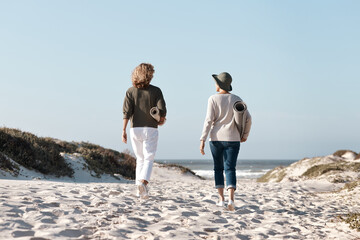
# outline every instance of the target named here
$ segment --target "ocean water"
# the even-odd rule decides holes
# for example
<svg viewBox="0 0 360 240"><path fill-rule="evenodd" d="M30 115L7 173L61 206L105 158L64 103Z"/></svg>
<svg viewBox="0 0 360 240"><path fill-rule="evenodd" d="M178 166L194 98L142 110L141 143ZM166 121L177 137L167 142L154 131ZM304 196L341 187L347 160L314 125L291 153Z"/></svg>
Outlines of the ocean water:
<svg viewBox="0 0 360 240"><path fill-rule="evenodd" d="M298 160L238 160L237 163L236 172L237 178L250 179L258 178L265 174L268 171L278 166L287 166ZM213 179L214 177L213 164L213 160L157 160L157 162L164 163L181 165L190 169L199 175L208 179Z"/></svg>

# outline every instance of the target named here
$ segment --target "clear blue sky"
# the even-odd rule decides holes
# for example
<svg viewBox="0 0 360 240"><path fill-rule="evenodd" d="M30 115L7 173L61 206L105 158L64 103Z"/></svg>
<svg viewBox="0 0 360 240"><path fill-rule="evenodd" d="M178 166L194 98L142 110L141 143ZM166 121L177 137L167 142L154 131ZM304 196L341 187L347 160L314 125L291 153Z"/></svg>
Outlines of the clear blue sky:
<svg viewBox="0 0 360 240"><path fill-rule="evenodd" d="M295 159L330 154L339 149L351 149L360 152L360 93L360 1L161 1L57 1L1 0L0 8L0 125L28 131L41 136L48 136L70 141L87 141L118 150L131 149L131 144L126 145L121 142L122 117L122 104L125 92L131 85L130 75L133 69L142 62L151 62L155 67L155 75L152 84L162 88L168 108L168 122L161 128L157 159L183 159L212 158L207 144L205 158L199 154L199 141L205 116L208 97L215 93L211 74L226 71L233 76L233 93L245 99L253 118L253 126L248 142L242 144L239 159Z"/></svg>

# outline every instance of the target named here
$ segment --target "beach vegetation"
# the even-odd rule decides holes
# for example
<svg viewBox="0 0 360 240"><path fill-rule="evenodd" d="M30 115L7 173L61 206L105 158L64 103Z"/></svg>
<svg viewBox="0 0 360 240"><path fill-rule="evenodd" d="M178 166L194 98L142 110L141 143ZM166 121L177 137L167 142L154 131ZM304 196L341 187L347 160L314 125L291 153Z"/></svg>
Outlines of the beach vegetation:
<svg viewBox="0 0 360 240"><path fill-rule="evenodd" d="M23 132L17 129L4 128L0 128L0 152L5 154L19 164L27 168L39 171L40 173L54 175L58 177L65 176L72 177L74 172L70 166L60 154L62 152L71 154L78 153L83 157L87 164L87 168L93 171L98 178L104 173L112 175L119 174L128 179L135 179L136 159L130 153L130 151L120 152L113 150L104 148L98 145L86 142L68 142L50 138L44 138L38 137L33 134L27 132ZM10 165L4 161L4 165Z"/></svg>
<svg viewBox="0 0 360 240"><path fill-rule="evenodd" d="M135 179L136 159L128 153L121 153L114 150L104 148L95 144L85 143L81 142L76 150L76 152L80 153L83 157L87 163L89 168L95 172L97 177L104 173L113 175L114 174L119 174L126 178L131 179Z"/></svg>
<svg viewBox="0 0 360 240"><path fill-rule="evenodd" d="M5 154L19 164L27 168L39 171L40 173L54 175L57 177L66 176L72 177L73 173L73 169L67 164L56 147L55 143L48 141L48 139L40 138L30 133L21 131L17 129L0 128L0 151Z"/></svg>
<svg viewBox="0 0 360 240"><path fill-rule="evenodd" d="M275 182L279 182L283 180L283 179L286 175L286 170L284 166L279 166L269 171L261 177L257 179L257 182L268 182L272 179L276 180L275 181Z"/></svg>
<svg viewBox="0 0 360 240"><path fill-rule="evenodd" d="M186 167L176 164L159 163L160 168L161 167L168 168L174 168L180 170L180 171L182 174L186 174L188 173L197 177L203 180L205 180L205 178L201 176L197 175L190 169Z"/></svg>
<svg viewBox="0 0 360 240"><path fill-rule="evenodd" d="M345 222L350 225L350 228L355 229L358 231L360 231L360 213L350 213L345 216L339 216L339 218L340 220Z"/></svg>
<svg viewBox="0 0 360 240"><path fill-rule="evenodd" d="M19 166L13 163L1 152L0 153L0 169L5 171L9 172L14 175L17 176L19 171Z"/></svg>
<svg viewBox="0 0 360 240"><path fill-rule="evenodd" d="M334 153L333 154L334 156L341 157L346 153L349 152L354 153L352 154L357 155L357 153L351 150L339 150Z"/></svg>
<svg viewBox="0 0 360 240"><path fill-rule="evenodd" d="M342 190L353 191L356 187L360 186L360 181L358 178L358 180L347 183L346 183L342 189L340 189L340 191Z"/></svg>
<svg viewBox="0 0 360 240"><path fill-rule="evenodd" d="M316 165L310 168L305 172L301 175L304 177L311 178L315 178L322 175L333 171L337 172L344 171L350 171L359 172L360 170L360 163L358 162L354 163L342 162L335 162L337 163L333 163Z"/></svg>

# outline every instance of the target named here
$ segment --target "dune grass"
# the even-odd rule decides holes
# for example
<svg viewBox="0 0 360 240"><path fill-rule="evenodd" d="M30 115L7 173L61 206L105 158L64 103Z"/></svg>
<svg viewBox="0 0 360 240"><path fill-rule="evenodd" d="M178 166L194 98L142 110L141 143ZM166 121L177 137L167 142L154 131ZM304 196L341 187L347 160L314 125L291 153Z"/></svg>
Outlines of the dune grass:
<svg viewBox="0 0 360 240"><path fill-rule="evenodd" d="M315 178L331 171L346 171L350 170L352 171L359 172L360 170L360 163L352 163L344 162L341 162L337 163L333 163L316 165L310 168L305 172L304 172L302 176L310 178Z"/></svg>
<svg viewBox="0 0 360 240"><path fill-rule="evenodd" d="M1 152L0 153L0 169L12 173L14 175L18 175L19 167L18 165L14 164Z"/></svg>
<svg viewBox="0 0 360 240"><path fill-rule="evenodd" d="M341 157L347 152L350 152L355 154L355 155L359 154L351 150L339 150L334 153L333 154L334 156Z"/></svg>
<svg viewBox="0 0 360 240"><path fill-rule="evenodd" d="M53 175L57 177L66 176L72 177L74 172L72 168L67 164L65 160L59 153L63 152L72 154L77 153L81 154L87 163L89 168L95 172L97 177L104 173L111 174L119 174L129 179L135 179L135 173L136 163L135 158L126 152L121 153L113 150L104 148L100 146L86 142L76 143L78 142L68 142L50 138L44 138L38 137L33 134L15 129L5 128L0 128L0 152L5 154L19 164L27 168L39 171L40 173Z"/></svg>
<svg viewBox="0 0 360 240"><path fill-rule="evenodd" d="M55 143L52 142L47 139L37 137L33 134L14 129L4 128L0 128L0 151L5 154L19 164L29 169L33 169L39 171L40 173L54 175L58 177L63 176L67 176L72 177L73 171L71 168L60 155Z"/></svg>
<svg viewBox="0 0 360 240"><path fill-rule="evenodd" d="M360 213L350 213L345 216L339 216L339 218L340 220L345 222L349 224L350 226L350 228L355 229L358 231L360 231Z"/></svg>
<svg viewBox="0 0 360 240"><path fill-rule="evenodd" d="M353 191L357 186L360 186L360 179L358 179L358 180L350 182L345 184L344 187L339 190L340 191L345 190L349 191Z"/></svg>
<svg viewBox="0 0 360 240"><path fill-rule="evenodd" d="M189 173L203 180L204 180L206 179L202 177L198 175L197 175L190 169L186 167L176 164L159 163L158 163L160 167L169 168L174 168L178 169L184 174Z"/></svg>
<svg viewBox="0 0 360 240"><path fill-rule="evenodd" d="M272 179L275 179L275 182L280 182L286 175L286 171L284 166L279 166L269 171L261 177L257 179L257 182L268 182Z"/></svg>
<svg viewBox="0 0 360 240"><path fill-rule="evenodd" d="M96 173L98 177L103 173L110 174L119 174L127 178L131 179L135 179L136 159L127 153L122 153L93 144L81 142L76 150L78 152L82 155L90 168L92 170Z"/></svg>

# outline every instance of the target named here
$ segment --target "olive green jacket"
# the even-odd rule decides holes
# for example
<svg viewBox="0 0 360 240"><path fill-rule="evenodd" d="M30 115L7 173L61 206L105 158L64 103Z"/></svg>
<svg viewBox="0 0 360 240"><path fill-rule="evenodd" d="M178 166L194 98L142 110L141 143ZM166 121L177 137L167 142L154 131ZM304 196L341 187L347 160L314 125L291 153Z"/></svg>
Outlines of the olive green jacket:
<svg viewBox="0 0 360 240"><path fill-rule="evenodd" d="M161 89L150 84L147 88L138 88L132 87L127 90L123 106L123 119L130 119L132 128L137 127L148 127L157 128L159 123L150 115L150 109L153 107L158 107L161 117L165 117L167 112L166 105Z"/></svg>

